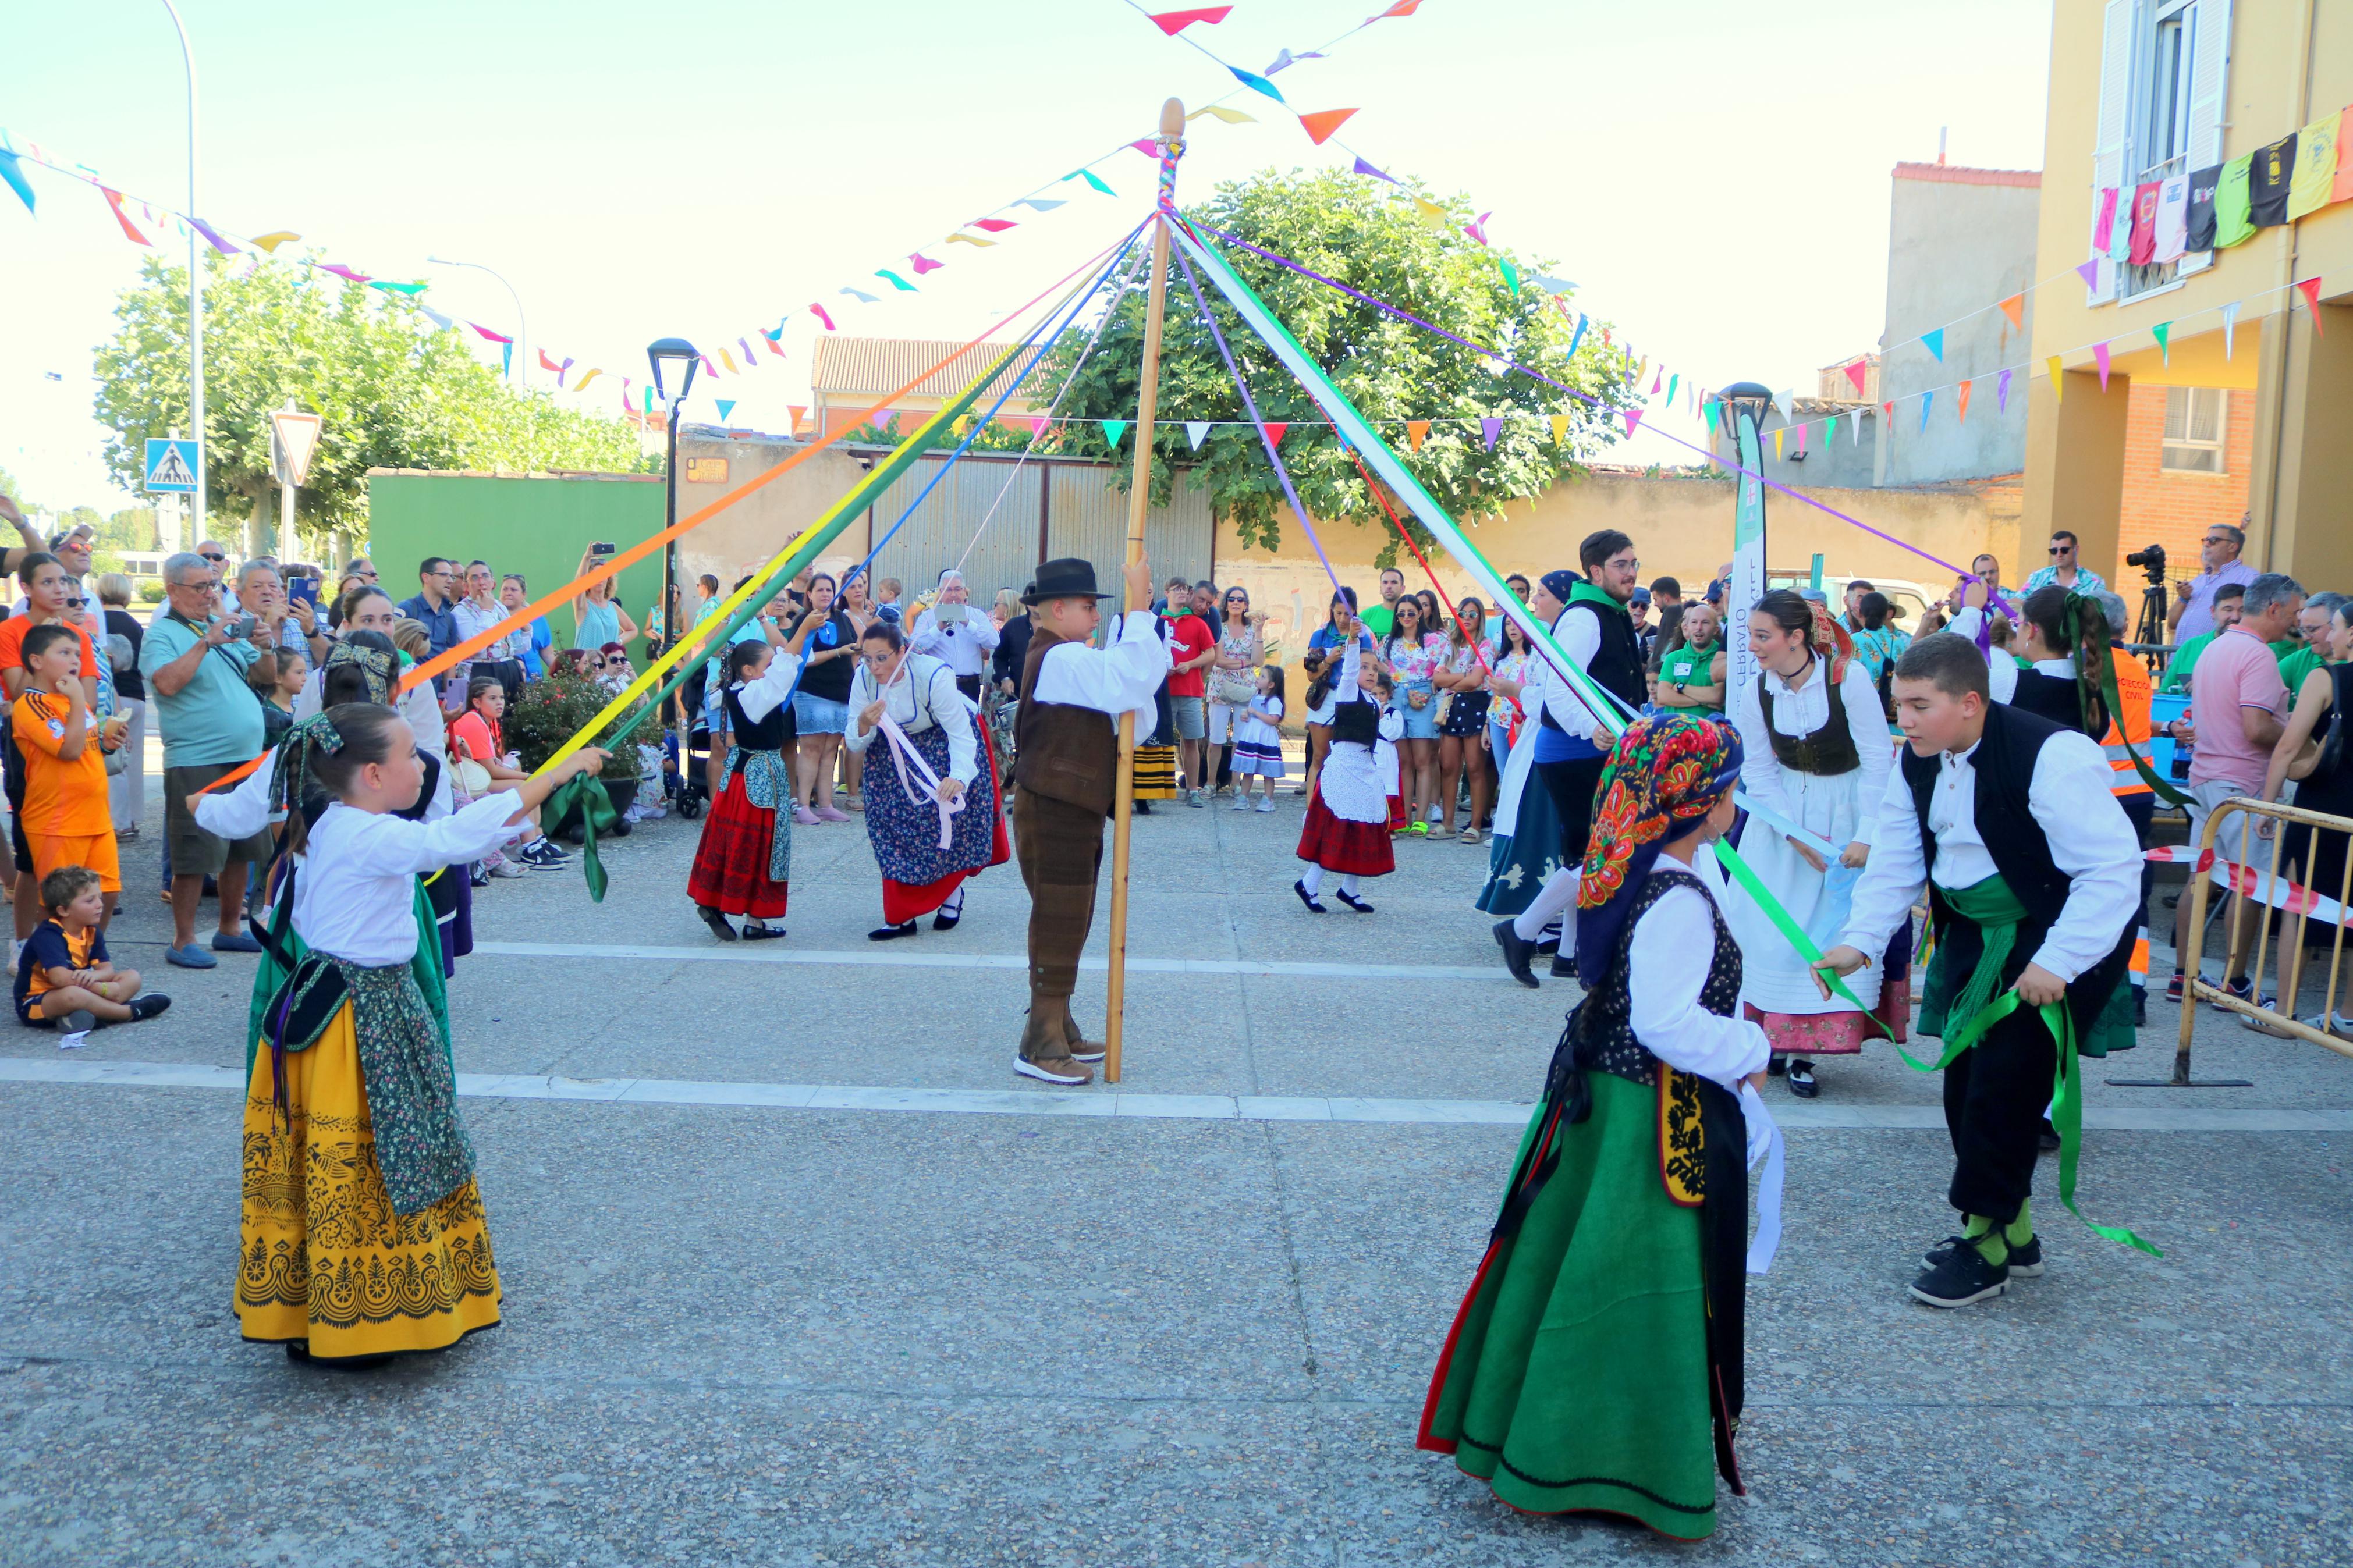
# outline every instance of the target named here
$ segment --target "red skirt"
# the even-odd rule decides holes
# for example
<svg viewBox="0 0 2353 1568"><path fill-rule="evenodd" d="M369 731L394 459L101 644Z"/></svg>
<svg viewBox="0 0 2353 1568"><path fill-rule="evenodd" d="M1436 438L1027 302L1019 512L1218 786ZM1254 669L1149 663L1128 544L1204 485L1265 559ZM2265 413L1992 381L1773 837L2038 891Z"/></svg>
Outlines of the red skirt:
<svg viewBox="0 0 2353 1568"><path fill-rule="evenodd" d="M1396 867L1387 823L1361 823L1340 819L1326 807L1319 790L1311 796L1296 856L1337 874L1377 877L1389 874Z"/></svg>
<svg viewBox="0 0 2353 1568"><path fill-rule="evenodd" d="M775 812L750 804L743 773L730 777L725 790L709 808L690 877L688 892L695 904L733 915L772 919L786 913L787 884L769 879L768 873L776 826Z"/></svg>

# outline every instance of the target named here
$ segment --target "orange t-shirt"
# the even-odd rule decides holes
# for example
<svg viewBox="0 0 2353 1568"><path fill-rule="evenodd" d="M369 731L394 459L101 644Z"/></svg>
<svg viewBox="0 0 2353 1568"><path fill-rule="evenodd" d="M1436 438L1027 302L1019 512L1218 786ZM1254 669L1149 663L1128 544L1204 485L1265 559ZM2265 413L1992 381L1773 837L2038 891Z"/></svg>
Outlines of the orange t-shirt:
<svg viewBox="0 0 2353 1568"><path fill-rule="evenodd" d="M21 668L24 663L21 648L24 638L36 624L30 616L13 616L0 623L0 669ZM81 656L80 677L95 680L99 673L98 656L89 630L74 624L71 627L79 638Z"/></svg>
<svg viewBox="0 0 2353 1568"><path fill-rule="evenodd" d="M70 760L59 757L69 715L66 700L48 692L26 691L14 705L12 722L15 738L26 763L26 780L21 818L26 834L60 837L97 837L112 831L108 782L94 715L88 719L89 734L80 755Z"/></svg>

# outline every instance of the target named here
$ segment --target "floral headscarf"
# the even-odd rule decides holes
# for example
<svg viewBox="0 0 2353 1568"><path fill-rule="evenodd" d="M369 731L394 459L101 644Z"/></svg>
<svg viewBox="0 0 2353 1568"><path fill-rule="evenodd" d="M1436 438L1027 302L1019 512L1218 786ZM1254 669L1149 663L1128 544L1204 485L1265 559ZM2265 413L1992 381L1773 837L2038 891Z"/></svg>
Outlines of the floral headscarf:
<svg viewBox="0 0 2353 1568"><path fill-rule="evenodd" d="M1833 679L1842 679L1844 667L1853 658L1854 647L1851 634L1832 615L1827 603L1809 600L1813 624L1809 641L1816 654L1831 665Z"/></svg>
<svg viewBox="0 0 2353 1568"><path fill-rule="evenodd" d="M1743 759L1742 742L1726 721L1677 714L1637 720L1620 736L1601 779L1579 889L1575 949L1580 980L1588 987L1599 984L1637 892L1662 845L1694 828L1737 780Z"/></svg>

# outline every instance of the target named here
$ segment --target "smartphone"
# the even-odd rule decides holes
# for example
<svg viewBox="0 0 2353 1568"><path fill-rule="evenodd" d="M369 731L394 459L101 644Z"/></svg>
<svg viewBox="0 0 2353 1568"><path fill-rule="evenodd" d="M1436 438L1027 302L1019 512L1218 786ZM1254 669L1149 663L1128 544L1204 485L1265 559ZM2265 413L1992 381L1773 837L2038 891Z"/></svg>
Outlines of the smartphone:
<svg viewBox="0 0 2353 1568"><path fill-rule="evenodd" d="M319 585L318 580L305 576L296 576L287 582L287 592L290 602L299 602L316 605L318 602Z"/></svg>
<svg viewBox="0 0 2353 1568"><path fill-rule="evenodd" d="M608 542L593 542L590 547L591 557L608 558L616 553L616 545Z"/></svg>
<svg viewBox="0 0 2353 1568"><path fill-rule="evenodd" d="M227 623L226 628L227 635L233 639L248 637L258 624L258 617L250 615L242 615L231 618Z"/></svg>
<svg viewBox="0 0 2353 1568"><path fill-rule="evenodd" d="M969 619L970 605L957 603L954 604L941 604L934 606L935 620L942 625L957 625L965 623Z"/></svg>

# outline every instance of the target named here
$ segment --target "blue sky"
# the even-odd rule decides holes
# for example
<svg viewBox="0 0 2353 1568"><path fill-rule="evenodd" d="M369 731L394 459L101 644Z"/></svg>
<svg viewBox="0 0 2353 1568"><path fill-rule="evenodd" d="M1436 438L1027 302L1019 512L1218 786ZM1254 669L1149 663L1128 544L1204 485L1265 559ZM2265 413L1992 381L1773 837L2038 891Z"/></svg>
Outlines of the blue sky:
<svg viewBox="0 0 2353 1568"><path fill-rule="evenodd" d="M733 420L779 428L805 393L814 299L849 332L965 338L1130 227L1149 203L1149 165L1132 152L1100 166L1116 199L1062 185L1070 203L982 250L937 243L957 226L1152 128L1163 96L1198 105L1234 88L1218 67L1117 0L840 6L712 0L690 9L578 0L329 8L281 0L183 0L204 92L203 216L244 236L290 228L362 271L432 281L429 303L510 331L514 308L491 279L425 265L428 253L488 262L521 289L533 342L608 371L586 398L605 405L657 335L729 342L793 310L786 360L713 389L740 402ZM1945 125L1956 163L2040 167L2051 0L1984 0L1963 10L1851 0L1779 6L1692 0L1675 6L1427 0L1416 16L1383 22L1276 79L1298 108L1361 107L1340 137L1379 165L1472 195L1496 241L1580 284L1578 302L1683 374L1810 386L1813 369L1875 343L1884 296L1889 168L1934 156ZM0 192L0 460L44 503L114 506L89 412L90 356L138 260L94 191L36 170L38 218ZM177 42L156 0L85 0L75 7L0 5L0 126L138 194L184 203L185 100ZM1191 192L1257 169L1348 163L1338 145L1317 149L1275 105L1243 95L1258 124L1197 123L1182 181ZM1241 0L1228 21L1191 35L1248 69L1325 40L1382 6L1373 0ZM913 294L866 308L835 293L919 247L948 264ZM1644 435L1622 457L1673 462L1677 449ZM716 417L702 384L689 416Z"/></svg>

